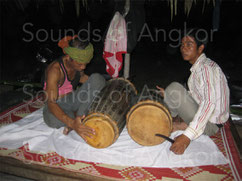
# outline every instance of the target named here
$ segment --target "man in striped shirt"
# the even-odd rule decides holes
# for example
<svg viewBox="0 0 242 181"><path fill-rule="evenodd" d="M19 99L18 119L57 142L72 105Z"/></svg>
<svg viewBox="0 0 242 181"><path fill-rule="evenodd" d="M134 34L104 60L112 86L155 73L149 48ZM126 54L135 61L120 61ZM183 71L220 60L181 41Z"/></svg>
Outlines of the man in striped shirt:
<svg viewBox="0 0 242 181"><path fill-rule="evenodd" d="M180 49L183 59L191 64L192 64L190 76L188 80L188 91L180 84L176 82L171 83L165 90L157 86L163 95L165 103L167 104L174 120L173 125L173 131L180 130L184 130L183 134L175 138L175 141L169 149L176 154L183 154L186 149L192 140L194 140L203 134L211 136L217 133L219 129L229 118L229 90L226 78L220 67L213 61L206 57L206 56L203 52L207 41L206 37L199 37L199 29L193 29L184 34L182 40ZM178 118L183 121L175 121Z"/></svg>

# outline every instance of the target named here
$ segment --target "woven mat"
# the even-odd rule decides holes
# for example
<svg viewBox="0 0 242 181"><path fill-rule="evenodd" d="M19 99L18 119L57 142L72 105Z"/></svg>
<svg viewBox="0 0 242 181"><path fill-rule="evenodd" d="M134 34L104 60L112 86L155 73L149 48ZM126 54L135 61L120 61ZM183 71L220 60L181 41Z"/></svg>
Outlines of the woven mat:
<svg viewBox="0 0 242 181"><path fill-rule="evenodd" d="M17 149L12 150L4 148L0 148L0 155L2 156L11 157L22 161L26 163L37 164L51 167L64 169L70 171L88 174L102 178L108 178L114 180L221 180L225 181L234 180L241 180L242 176L242 165L239 160L239 156L229 127L229 122L215 136L211 137L220 150L230 162L229 164L213 166L185 167L181 168L160 168L138 167L128 167L91 162L78 161L65 158L54 152L43 154L29 151L27 144ZM0 114L0 126L3 126L19 120L43 106L43 98L40 96L32 100L13 107L5 111Z"/></svg>

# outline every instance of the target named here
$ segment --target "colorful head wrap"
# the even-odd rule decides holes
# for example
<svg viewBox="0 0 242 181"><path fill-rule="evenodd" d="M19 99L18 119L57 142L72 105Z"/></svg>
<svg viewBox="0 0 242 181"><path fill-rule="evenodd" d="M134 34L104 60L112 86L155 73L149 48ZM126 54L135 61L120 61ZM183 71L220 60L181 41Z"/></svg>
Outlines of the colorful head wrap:
<svg viewBox="0 0 242 181"><path fill-rule="evenodd" d="M90 42L88 45L85 49L81 49L69 46L69 41L76 38L78 36L76 35L72 37L71 36L67 36L60 40L58 44L58 46L62 48L64 53L69 55L72 59L80 63L89 63L93 57L93 53L94 51L93 46Z"/></svg>

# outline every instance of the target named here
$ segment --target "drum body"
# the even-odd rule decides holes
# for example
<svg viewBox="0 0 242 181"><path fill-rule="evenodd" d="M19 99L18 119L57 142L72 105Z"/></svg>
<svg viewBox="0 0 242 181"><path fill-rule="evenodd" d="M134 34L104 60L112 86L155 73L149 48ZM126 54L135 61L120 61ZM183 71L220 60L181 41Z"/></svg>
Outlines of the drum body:
<svg viewBox="0 0 242 181"><path fill-rule="evenodd" d="M142 91L137 102L130 110L127 115L126 122L126 126L129 134L134 141L141 145L147 146L151 146L155 145L160 144L165 141L163 138L154 135L158 133L169 137L172 129L172 118L169 111L162 98L160 94L155 90L151 90L147 88Z"/></svg>
<svg viewBox="0 0 242 181"><path fill-rule="evenodd" d="M122 78L116 78L108 81L107 84L94 99L90 107L88 114L83 121L85 125L89 126L95 130L95 135L92 136L92 138L86 137L87 143L92 146L96 148L105 148L109 146L115 142L119 136L124 127L126 123L126 115L129 109L130 109L132 97L136 96L137 92L133 84L126 80Z"/></svg>

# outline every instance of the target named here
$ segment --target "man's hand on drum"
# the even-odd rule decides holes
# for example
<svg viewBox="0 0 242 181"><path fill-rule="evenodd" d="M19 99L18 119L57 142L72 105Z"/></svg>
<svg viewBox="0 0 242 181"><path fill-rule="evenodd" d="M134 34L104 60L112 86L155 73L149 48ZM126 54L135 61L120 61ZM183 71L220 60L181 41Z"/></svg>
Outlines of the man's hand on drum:
<svg viewBox="0 0 242 181"><path fill-rule="evenodd" d="M191 141L188 137L182 134L182 135L179 136L175 138L175 141L170 148L170 150L176 154L180 155L183 154L186 149L189 145Z"/></svg>
<svg viewBox="0 0 242 181"><path fill-rule="evenodd" d="M84 125L82 121L85 117L85 115L81 116L77 116L75 119L75 120L72 125L72 129L76 131L76 133L80 136L86 141L86 136L92 138L92 135L95 135L95 130L89 127Z"/></svg>
<svg viewBox="0 0 242 181"><path fill-rule="evenodd" d="M164 97L164 93L165 94L164 88L162 88L158 86L155 87L160 91L158 92L160 92L162 97Z"/></svg>

